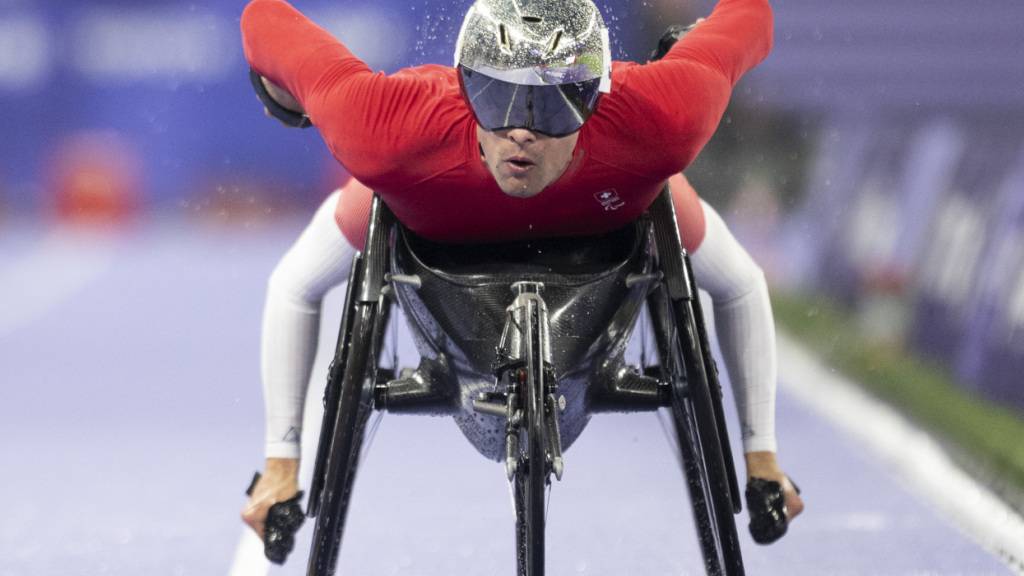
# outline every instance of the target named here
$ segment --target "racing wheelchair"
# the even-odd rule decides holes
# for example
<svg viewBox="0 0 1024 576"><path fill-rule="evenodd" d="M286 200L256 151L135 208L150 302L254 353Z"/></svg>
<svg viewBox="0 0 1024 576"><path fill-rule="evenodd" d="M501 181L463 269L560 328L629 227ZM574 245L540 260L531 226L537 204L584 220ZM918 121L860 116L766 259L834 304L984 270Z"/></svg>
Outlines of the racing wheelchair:
<svg viewBox="0 0 1024 576"><path fill-rule="evenodd" d="M367 423L372 412L451 415L473 445L486 456L503 463L514 494L517 575L543 576L545 568L545 495L553 477L560 480L564 467L563 452L580 434L593 413L670 410L707 574L733 576L745 574L734 516L742 507L724 419L722 396L689 261L682 247L669 191L666 187L645 215L632 224L609 234L583 238L535 240L493 245L454 246L434 244L407 231L378 197L374 199L365 249L353 258L338 341L324 396L325 410L306 514L316 519L307 573L311 576L333 576ZM419 367L398 372L381 367L382 343L393 305L401 305L421 357ZM624 361L625 348L645 304L655 338L658 365L633 368Z"/></svg>

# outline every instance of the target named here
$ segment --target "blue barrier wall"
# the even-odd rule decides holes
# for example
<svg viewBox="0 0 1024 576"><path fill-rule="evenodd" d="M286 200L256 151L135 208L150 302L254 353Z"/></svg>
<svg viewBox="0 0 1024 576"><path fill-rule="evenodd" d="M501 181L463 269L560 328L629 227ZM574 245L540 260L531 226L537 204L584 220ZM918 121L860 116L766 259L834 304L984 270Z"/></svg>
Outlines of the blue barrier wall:
<svg viewBox="0 0 1024 576"><path fill-rule="evenodd" d="M897 339L952 369L966 388L1024 411L1024 276L1024 67L1019 56L1024 53L1024 4L1013 0L983 0L975 2L865 0L860 2L789 1L776 3L776 48L771 58L755 72L748 88L757 103L818 119L816 154L802 204L790 220L790 245L800 254L791 281L836 295L882 325L881 335Z"/></svg>
<svg viewBox="0 0 1024 576"><path fill-rule="evenodd" d="M84 132L116 133L126 145L137 152L144 177L143 188L148 204L168 206L196 200L222 186L240 182L258 183L284 194L320 185L329 161L315 134L284 130L263 116L248 84L238 29L240 2L189 4L165 2L10 2L0 5L0 121L6 137L0 140L0 198L20 208L38 208L45 198L45 177L50 159L68 135ZM411 14L392 15L388 5L371 4L373 12L359 12L359 6L341 11L337 2L306 3L325 23L355 29L351 43L364 46L370 60L382 67L396 66L413 46L391 41L390 28L412 24Z"/></svg>
<svg viewBox="0 0 1024 576"><path fill-rule="evenodd" d="M879 118L856 125L836 124L825 130L834 140L822 148L804 207L793 219L797 226L817 237L801 268L805 284L829 292L866 311L886 300L900 299L905 305L887 318L910 346L952 369L966 387L1024 410L1024 390L1019 381L1024 369L1024 122L964 117L937 117L904 124Z"/></svg>

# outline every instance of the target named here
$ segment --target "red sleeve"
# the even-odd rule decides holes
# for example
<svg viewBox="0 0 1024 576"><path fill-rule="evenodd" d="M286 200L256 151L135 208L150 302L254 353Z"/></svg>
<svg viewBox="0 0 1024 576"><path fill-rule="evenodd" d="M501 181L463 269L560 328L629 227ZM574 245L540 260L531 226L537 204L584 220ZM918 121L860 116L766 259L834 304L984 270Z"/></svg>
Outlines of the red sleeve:
<svg viewBox="0 0 1024 576"><path fill-rule="evenodd" d="M689 163L714 133L729 101L732 89L741 76L764 59L771 50L773 17L767 0L720 0L710 16L674 45L662 61L626 68L620 79L620 96L625 116L632 110L644 110L646 115L641 121L647 125L644 140L657 143L655 157L649 159L655 166L678 173Z"/></svg>
<svg viewBox="0 0 1024 576"><path fill-rule="evenodd" d="M283 87L299 100L305 107L310 96L316 92L316 85L327 72L326 67L338 79L373 73L371 69L329 33L315 24L283 0L252 0L243 11L241 24L244 53L249 63L257 72Z"/></svg>
<svg viewBox="0 0 1024 576"><path fill-rule="evenodd" d="M741 76L765 59L771 50L773 31L773 18L771 9L767 0L721 0L708 18L699 24L673 47L659 63L683 62L703 65L722 77L733 87Z"/></svg>
<svg viewBox="0 0 1024 576"><path fill-rule="evenodd" d="M418 164L407 160L418 157L421 166L432 148L436 148L440 137L436 126L451 119L445 115L453 110L438 103L440 99L430 80L415 74L386 75L372 70L329 33L315 24L283 0L252 0L244 10L241 21L244 52L253 69L288 91L300 102L333 154L348 170L368 186L378 187L385 178L391 185L400 180L403 168Z"/></svg>

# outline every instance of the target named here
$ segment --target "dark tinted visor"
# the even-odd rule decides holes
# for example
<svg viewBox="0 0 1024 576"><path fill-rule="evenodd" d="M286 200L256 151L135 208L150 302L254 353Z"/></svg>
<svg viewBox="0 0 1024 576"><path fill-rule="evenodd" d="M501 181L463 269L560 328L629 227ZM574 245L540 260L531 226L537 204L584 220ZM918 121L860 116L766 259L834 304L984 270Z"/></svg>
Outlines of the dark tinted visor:
<svg viewBox="0 0 1024 576"><path fill-rule="evenodd" d="M459 66L460 78L463 94L473 111L480 126L489 131L514 128L523 128L553 137L565 136L578 131L595 110L599 97L600 78L574 83L540 86L514 84Z"/></svg>

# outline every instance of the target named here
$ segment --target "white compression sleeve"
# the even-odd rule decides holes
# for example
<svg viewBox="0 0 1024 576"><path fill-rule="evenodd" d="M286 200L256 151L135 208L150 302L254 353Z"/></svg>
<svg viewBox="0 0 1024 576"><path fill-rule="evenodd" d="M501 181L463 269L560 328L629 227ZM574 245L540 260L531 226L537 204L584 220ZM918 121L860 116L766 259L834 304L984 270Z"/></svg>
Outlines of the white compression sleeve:
<svg viewBox="0 0 1024 576"><path fill-rule="evenodd" d="M712 298L717 336L731 384L741 422L744 451L777 451L775 432L775 406L777 363L774 322L764 273L730 232L722 219L712 207L701 201L706 223L705 239L690 257L698 287L706 291Z"/></svg>
<svg viewBox="0 0 1024 576"><path fill-rule="evenodd" d="M321 300L329 289L346 281L355 251L341 232L333 217L339 194L335 191L320 207L307 227L277 265L270 277L263 317L261 348L261 364L266 420L266 457L299 458L303 410L308 382L317 350Z"/></svg>

